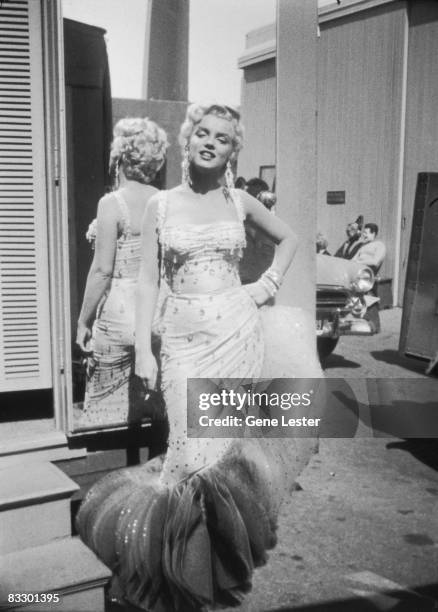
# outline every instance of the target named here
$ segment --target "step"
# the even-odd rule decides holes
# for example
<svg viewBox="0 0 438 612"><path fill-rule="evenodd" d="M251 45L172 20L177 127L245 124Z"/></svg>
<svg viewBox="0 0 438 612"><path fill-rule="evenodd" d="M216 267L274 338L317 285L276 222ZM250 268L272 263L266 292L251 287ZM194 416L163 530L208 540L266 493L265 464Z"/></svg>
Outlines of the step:
<svg viewBox="0 0 438 612"><path fill-rule="evenodd" d="M65 445L57 448L43 448L32 451L15 452L7 455L0 456L0 469L16 465L20 465L24 463L60 462L81 459L86 455L86 449L70 449Z"/></svg>
<svg viewBox="0 0 438 612"><path fill-rule="evenodd" d="M55 465L80 486L80 490L72 496L72 500L81 500L92 485L108 473L117 470L127 467L127 455L126 450L118 449L103 451L89 452L86 457L81 457L73 460L56 462ZM149 448L140 448L139 453L140 463L146 463L149 458Z"/></svg>
<svg viewBox="0 0 438 612"><path fill-rule="evenodd" d="M0 470L0 549L0 555L46 543L57 538L62 538L71 535L71 521L70 502L71 496L80 488L72 480L52 464L48 462L27 463L12 465Z"/></svg>
<svg viewBox="0 0 438 612"><path fill-rule="evenodd" d="M104 587L111 577L111 572L79 539L67 537L44 545L15 552L0 557L0 573L1 577L0 592L0 609L7 609L47 612L52 610L58 612L103 612L105 608L104 601ZM22 603L8 603L8 594L21 593L29 595L33 593L33 599L36 599L35 594L57 594L59 601Z"/></svg>
<svg viewBox="0 0 438 612"><path fill-rule="evenodd" d="M43 462L67 460L85 456L86 448L69 449L65 433L55 429L53 419L40 419L27 421L0 423L0 467L27 462Z"/></svg>
<svg viewBox="0 0 438 612"><path fill-rule="evenodd" d="M55 448L67 445L67 440L64 432L55 429L54 424L52 419L41 419L39 420L31 420L20 422L5 422L0 424L0 431L1 435L0 444L0 455L5 456L14 453L20 453L38 450L45 448Z"/></svg>

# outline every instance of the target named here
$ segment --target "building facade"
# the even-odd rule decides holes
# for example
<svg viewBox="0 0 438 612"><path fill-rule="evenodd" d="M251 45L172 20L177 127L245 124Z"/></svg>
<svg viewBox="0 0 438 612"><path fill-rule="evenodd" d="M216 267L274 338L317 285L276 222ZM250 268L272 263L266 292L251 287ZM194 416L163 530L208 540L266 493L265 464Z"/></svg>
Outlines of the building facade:
<svg viewBox="0 0 438 612"><path fill-rule="evenodd" d="M318 229L326 234L332 251L344 241L346 224L363 214L366 222L376 222L380 228L380 233L388 248L387 257L380 274L393 279L394 304L402 304L417 177L418 172L433 171L438 167L437 124L434 111L438 97L438 65L435 60L438 42L438 4L424 0L351 0L340 3L324 4L319 9L317 124L317 152L318 186L317 193ZM275 171L276 30L274 24L247 34L245 53L238 60L243 72L242 112L246 129L246 143L240 159L239 173L246 177L261 175L271 181Z"/></svg>

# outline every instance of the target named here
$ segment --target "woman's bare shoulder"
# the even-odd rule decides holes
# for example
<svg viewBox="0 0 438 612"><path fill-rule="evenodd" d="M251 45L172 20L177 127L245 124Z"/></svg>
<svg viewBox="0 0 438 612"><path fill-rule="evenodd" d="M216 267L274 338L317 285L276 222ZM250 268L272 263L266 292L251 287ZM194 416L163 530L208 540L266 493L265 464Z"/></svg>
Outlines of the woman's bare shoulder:
<svg viewBox="0 0 438 612"><path fill-rule="evenodd" d="M183 185L178 185L166 191L166 197L168 201L172 201L180 196L184 189Z"/></svg>
<svg viewBox="0 0 438 612"><path fill-rule="evenodd" d="M146 191L146 202L149 203L149 201L153 198L157 197L160 192L161 191L157 188L151 185L148 185Z"/></svg>
<svg viewBox="0 0 438 612"><path fill-rule="evenodd" d="M241 202L244 215L246 216L250 215L256 210L264 206L256 198L247 192L243 190L236 190Z"/></svg>
<svg viewBox="0 0 438 612"><path fill-rule="evenodd" d="M110 192L103 195L100 199L98 203L97 210L97 216L107 218L118 218L119 214L119 207L116 196L115 197L114 192Z"/></svg>
<svg viewBox="0 0 438 612"><path fill-rule="evenodd" d="M259 202L257 199L246 191L241 189L237 189L233 191L235 192L234 193L238 195L243 203L250 203L250 205Z"/></svg>
<svg viewBox="0 0 438 612"><path fill-rule="evenodd" d="M162 192L157 190L148 200L145 209L145 213L143 218L143 222L147 221L149 224L152 218L156 222L159 208L162 208L161 201L162 196Z"/></svg>
<svg viewBox="0 0 438 612"><path fill-rule="evenodd" d="M146 206L146 211L149 213L152 209L152 211L156 211L158 207L161 197L161 192L157 190L148 200Z"/></svg>
<svg viewBox="0 0 438 612"><path fill-rule="evenodd" d="M169 209L173 209L174 205L181 202L180 198L184 191L184 187L181 185L176 186L170 189L160 192L161 196L158 196L159 200L163 202L163 207L167 212Z"/></svg>

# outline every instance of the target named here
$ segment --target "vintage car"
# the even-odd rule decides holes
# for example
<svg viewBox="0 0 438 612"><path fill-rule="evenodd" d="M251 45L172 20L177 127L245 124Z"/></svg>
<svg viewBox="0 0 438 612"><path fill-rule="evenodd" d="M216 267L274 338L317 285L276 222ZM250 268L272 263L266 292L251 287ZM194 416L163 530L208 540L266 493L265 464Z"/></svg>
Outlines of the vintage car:
<svg viewBox="0 0 438 612"><path fill-rule="evenodd" d="M335 348L341 335L371 335L375 332L375 328L365 316L368 308L377 307L378 298L366 295L373 287L375 280L372 269L357 262L331 256L318 254L317 259L316 329L318 351L321 361L329 356Z"/></svg>

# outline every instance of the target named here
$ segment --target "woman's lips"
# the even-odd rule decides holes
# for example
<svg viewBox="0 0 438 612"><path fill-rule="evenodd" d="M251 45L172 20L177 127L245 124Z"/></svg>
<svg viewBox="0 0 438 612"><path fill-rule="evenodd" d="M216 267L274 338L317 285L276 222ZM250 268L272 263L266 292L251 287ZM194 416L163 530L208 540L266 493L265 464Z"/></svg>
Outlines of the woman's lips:
<svg viewBox="0 0 438 612"><path fill-rule="evenodd" d="M201 151L200 153L200 157L205 160L210 160L215 158L215 156L212 152L208 151Z"/></svg>

